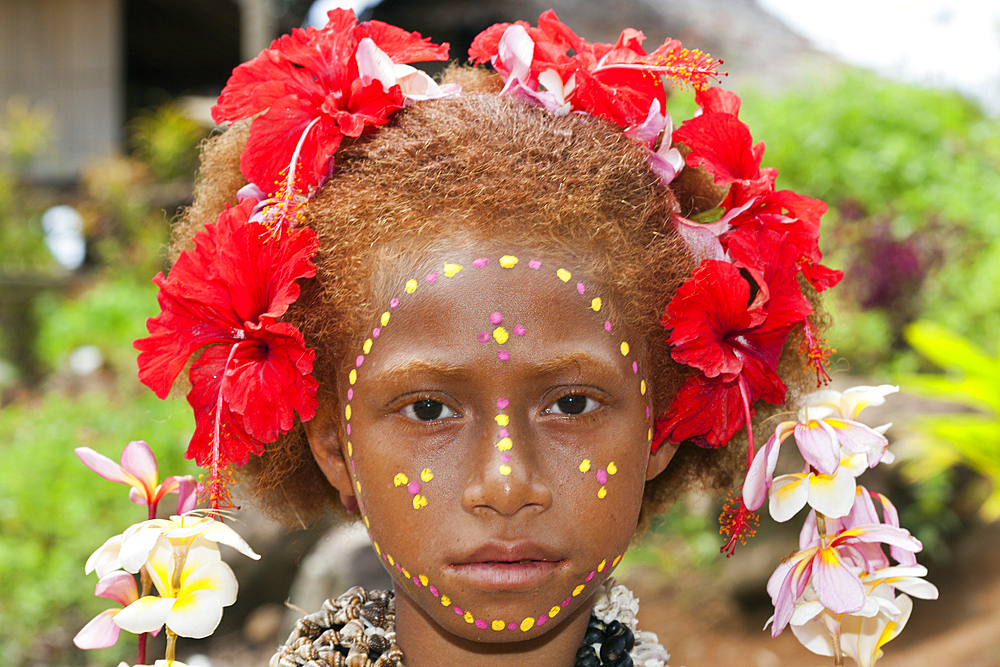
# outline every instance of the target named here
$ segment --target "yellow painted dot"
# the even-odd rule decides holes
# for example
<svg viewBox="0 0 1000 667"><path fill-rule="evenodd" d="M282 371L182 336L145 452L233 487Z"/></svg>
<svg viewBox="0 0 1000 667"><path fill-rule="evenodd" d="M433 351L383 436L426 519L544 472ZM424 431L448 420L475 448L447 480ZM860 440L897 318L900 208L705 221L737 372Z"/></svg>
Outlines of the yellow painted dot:
<svg viewBox="0 0 1000 667"><path fill-rule="evenodd" d="M648 431L648 441L652 442L651 441L653 437L653 430L651 427Z"/></svg>
<svg viewBox="0 0 1000 667"><path fill-rule="evenodd" d="M415 279L409 279L406 283L404 288L406 292L412 294L416 289L418 284Z"/></svg>
<svg viewBox="0 0 1000 667"><path fill-rule="evenodd" d="M364 516L364 521L367 528L370 528L370 521L368 517L366 516Z"/></svg>
<svg viewBox="0 0 1000 667"><path fill-rule="evenodd" d="M559 268L556 273L559 279L563 281L563 282L567 282L571 279L572 275L570 272L564 269Z"/></svg>
<svg viewBox="0 0 1000 667"><path fill-rule="evenodd" d="M607 469L607 473L610 475L615 475L618 470L616 465L613 461L608 463Z"/></svg>
<svg viewBox="0 0 1000 667"><path fill-rule="evenodd" d="M470 611L469 613L467 610L463 616L463 618L467 623L472 624L475 620L473 616Z"/></svg>
<svg viewBox="0 0 1000 667"><path fill-rule="evenodd" d="M412 504L415 509L419 509L427 505L427 501L426 497L418 494L413 496Z"/></svg>
<svg viewBox="0 0 1000 667"><path fill-rule="evenodd" d="M606 487L602 486L601 486L598 492L598 498L603 499L605 498L607 494Z"/></svg>
<svg viewBox="0 0 1000 667"><path fill-rule="evenodd" d="M554 606L549 610L548 615L550 619L555 617L561 611L561 607L557 605L555 606Z"/></svg>
<svg viewBox="0 0 1000 667"><path fill-rule="evenodd" d="M444 273L446 277L452 277L462 270L464 267L461 265L453 263L446 263L444 266Z"/></svg>
<svg viewBox="0 0 1000 667"><path fill-rule="evenodd" d="M502 631L506 627L506 623L502 620L494 620L491 624L491 628L495 631Z"/></svg>
<svg viewBox="0 0 1000 667"><path fill-rule="evenodd" d="M387 312L383 312L380 318L380 322L383 327L387 325L389 321L391 316L390 312L386 311Z"/></svg>
<svg viewBox="0 0 1000 667"><path fill-rule="evenodd" d="M501 451L506 451L512 448L512 439L506 436L496 443L496 447Z"/></svg>
<svg viewBox="0 0 1000 667"><path fill-rule="evenodd" d="M404 568L402 571L402 573L407 579L411 579L411 576L409 572Z"/></svg>
<svg viewBox="0 0 1000 667"><path fill-rule="evenodd" d="M429 582L428 578L424 575L420 575L419 574L418 579L424 587L428 586Z"/></svg>
<svg viewBox="0 0 1000 667"><path fill-rule="evenodd" d="M606 560L602 560L597 569L599 573L600 572L603 572L605 567L606 567L607 562Z"/></svg>
<svg viewBox="0 0 1000 667"><path fill-rule="evenodd" d="M345 416L347 420L351 420L352 409L350 404L347 404L345 408Z"/></svg>
<svg viewBox="0 0 1000 667"><path fill-rule="evenodd" d="M421 480L424 482L430 482L433 477L433 472L428 468L426 468L421 471Z"/></svg>
<svg viewBox="0 0 1000 667"><path fill-rule="evenodd" d="M623 341L620 346L620 351L623 356L627 356L629 353L630 347L629 349L629 345L627 342Z"/></svg>
<svg viewBox="0 0 1000 667"><path fill-rule="evenodd" d="M531 629L534 625L535 621L533 617L527 617L520 623L520 628L522 632L526 632Z"/></svg>
<svg viewBox="0 0 1000 667"><path fill-rule="evenodd" d="M600 297L595 297L591 303L591 308L596 312L600 312L602 305L602 301Z"/></svg>
<svg viewBox="0 0 1000 667"><path fill-rule="evenodd" d="M615 567L619 564L623 557L622 555L618 555L614 560L611 567Z"/></svg>
<svg viewBox="0 0 1000 667"><path fill-rule="evenodd" d="M390 565L394 565L396 563L391 555L392 554L386 554L386 557Z"/></svg>
<svg viewBox="0 0 1000 667"><path fill-rule="evenodd" d="M351 441L348 441L348 453L349 457L353 457L353 445Z"/></svg>
<svg viewBox="0 0 1000 667"><path fill-rule="evenodd" d="M451 602L450 598L446 595L442 595L440 599L441 604L446 607L450 606Z"/></svg>
<svg viewBox="0 0 1000 667"><path fill-rule="evenodd" d="M403 473L397 473L394 478L394 485L397 487L408 484L408 477Z"/></svg>
<svg viewBox="0 0 1000 667"><path fill-rule="evenodd" d="M361 485L360 481L356 481L356 488L359 493L360 493L361 489Z"/></svg>
<svg viewBox="0 0 1000 667"><path fill-rule="evenodd" d="M357 380L357 371L356 369L352 369L349 374L349 381L351 385L355 384Z"/></svg>
<svg viewBox="0 0 1000 667"><path fill-rule="evenodd" d="M378 555L381 556L381 550L379 545L377 542L373 542L373 545Z"/></svg>
<svg viewBox="0 0 1000 667"><path fill-rule="evenodd" d="M509 416L505 414L499 414L494 418L497 424L502 427L507 426L509 422Z"/></svg>
<svg viewBox="0 0 1000 667"><path fill-rule="evenodd" d="M493 337L497 343L502 345L508 340L509 336L508 332L502 327L497 327L493 332Z"/></svg>
<svg viewBox="0 0 1000 667"><path fill-rule="evenodd" d="M369 338L364 341L362 350L364 354L368 354L371 350L373 343L373 339Z"/></svg>
<svg viewBox="0 0 1000 667"><path fill-rule="evenodd" d="M642 395L645 395L646 391L646 384L644 380L642 380L640 384L640 391Z"/></svg>
<svg viewBox="0 0 1000 667"><path fill-rule="evenodd" d="M584 473L588 472L591 466L591 461L588 459L584 459L579 466L579 470Z"/></svg>
<svg viewBox="0 0 1000 667"><path fill-rule="evenodd" d="M505 475L510 475L512 471L511 467L505 464L501 464L503 465L500 465L499 470L500 474Z"/></svg>
<svg viewBox="0 0 1000 667"><path fill-rule="evenodd" d="M518 262L518 257L510 255L505 255L500 258L499 262L502 267L507 269L514 267Z"/></svg>
<svg viewBox="0 0 1000 667"><path fill-rule="evenodd" d="M579 585L574 589L572 594L574 597L579 595L585 588L585 584L580 584L582 585Z"/></svg>

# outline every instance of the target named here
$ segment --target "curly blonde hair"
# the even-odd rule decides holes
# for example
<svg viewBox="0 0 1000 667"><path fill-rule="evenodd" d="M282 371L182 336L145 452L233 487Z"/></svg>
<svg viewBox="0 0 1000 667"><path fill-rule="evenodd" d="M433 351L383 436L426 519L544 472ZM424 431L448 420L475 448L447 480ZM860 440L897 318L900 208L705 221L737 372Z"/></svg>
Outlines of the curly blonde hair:
<svg viewBox="0 0 1000 667"><path fill-rule="evenodd" d="M499 237L512 244L537 248L575 259L613 299L624 323L645 338L654 412L663 411L690 370L673 362L660 319L666 305L695 264L670 222L678 212L689 215L717 206L722 196L706 173L686 168L669 189L647 167L647 154L616 127L594 116L575 114L560 117L498 94L499 78L483 70L452 67L444 77L463 86L462 96L417 103L397 113L390 123L342 146L336 156L336 171L307 204L304 218L320 237L316 277L303 282L301 295L284 317L299 328L316 354L315 371L321 404L338 407L337 377L342 377L376 309L390 286L383 270L386 257L418 258L443 240L465 245ZM313 458L301 423L241 469L247 490L271 515L313 521L341 503ZM242 122L206 143L194 202L175 226L173 256L189 246L195 233L213 221L244 183L238 161L250 127ZM682 446L666 471L646 485L640 522L643 526L687 489L729 489L745 455L745 445L735 441L719 451ZM785 379L796 385L801 364L786 350Z"/></svg>

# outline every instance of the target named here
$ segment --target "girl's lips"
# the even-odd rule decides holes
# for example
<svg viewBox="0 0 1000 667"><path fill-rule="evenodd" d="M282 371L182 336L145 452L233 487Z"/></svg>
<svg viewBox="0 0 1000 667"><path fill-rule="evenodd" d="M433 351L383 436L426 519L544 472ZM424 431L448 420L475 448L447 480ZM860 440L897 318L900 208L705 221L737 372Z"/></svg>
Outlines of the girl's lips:
<svg viewBox="0 0 1000 667"><path fill-rule="evenodd" d="M481 546L450 565L448 569L456 576L479 588L497 590L521 589L533 587L566 564L564 558L550 549L531 543L510 544L494 542Z"/></svg>
<svg viewBox="0 0 1000 667"><path fill-rule="evenodd" d="M476 587L493 590L523 589L533 587L562 567L563 561L522 560L517 562L489 561L457 564L450 566L451 572Z"/></svg>

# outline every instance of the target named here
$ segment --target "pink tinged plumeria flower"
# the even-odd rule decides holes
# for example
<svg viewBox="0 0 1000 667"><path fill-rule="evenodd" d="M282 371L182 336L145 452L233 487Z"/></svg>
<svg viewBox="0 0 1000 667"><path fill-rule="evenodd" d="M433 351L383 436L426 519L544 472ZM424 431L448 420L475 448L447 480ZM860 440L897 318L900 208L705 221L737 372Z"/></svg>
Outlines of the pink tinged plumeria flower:
<svg viewBox="0 0 1000 667"><path fill-rule="evenodd" d="M113 608L101 612L82 628L73 639L74 644L81 649L94 649L112 647L118 640L121 628L114 622L113 617L120 612L121 608ZM115 601L122 607L126 607L139 599L137 584L133 575L119 570L117 570L100 578L95 588L95 595Z"/></svg>
<svg viewBox="0 0 1000 667"><path fill-rule="evenodd" d="M160 596L146 596L135 601L114 616L115 623L123 629L137 634L154 631L164 625L176 635L193 638L203 638L213 633L221 620L223 608L235 602L238 588L237 581L230 567L219 559L217 548L207 544L201 537L202 544L183 550L183 556L178 559L178 550L167 540L160 540L149 554L146 567L153 584Z"/></svg>
<svg viewBox="0 0 1000 667"><path fill-rule="evenodd" d="M648 116L644 122L629 128L625 130L625 134L649 150L647 163L664 185L669 185L685 165L685 161L679 150L672 147L673 123L669 113L662 111L659 100L654 98L650 107ZM656 141L662 137L659 148L655 147Z"/></svg>
<svg viewBox="0 0 1000 667"><path fill-rule="evenodd" d="M129 499L137 505L154 506L168 493L180 493L179 505L188 508L184 510L179 509L179 513L193 508L193 500L197 490L193 476L171 476L164 479L162 483L158 483L158 470L156 460L149 445L143 441L131 441L123 450L119 464L88 447L75 448L75 452L85 465L102 477L110 481L126 484L132 487L129 493Z"/></svg>
<svg viewBox="0 0 1000 667"><path fill-rule="evenodd" d="M234 530L221 522L210 518L187 515L188 516L173 516L169 519L154 519L133 525L122 534L119 558L121 567L127 571L135 573L146 563L151 553L160 543L162 538L179 548L183 548L195 538L201 538L205 541L217 544L225 544L255 560L260 558Z"/></svg>
<svg viewBox="0 0 1000 667"><path fill-rule="evenodd" d="M110 538L89 557L85 565L85 575L95 571L100 579L114 571L122 569L119 559L122 535L117 535Z"/></svg>
<svg viewBox="0 0 1000 667"><path fill-rule="evenodd" d="M846 516L851 510L855 501L856 477L867 469L865 455L842 452L841 464L830 475L810 471L808 465L804 472L779 476L773 480L769 493L769 513L775 521L782 522L789 520L807 504L813 509L828 517L837 518Z"/></svg>
<svg viewBox="0 0 1000 667"><path fill-rule="evenodd" d="M906 530L878 523L845 529L821 541L815 530L815 513L811 513L800 539L800 551L781 563L769 580L767 588L775 608L772 636L777 637L790 621L797 602L805 592L807 585L811 583L822 606L835 614L847 614L856 613L865 607L867 598L860 575L861 567L857 564L865 562L863 546L871 544L887 544L913 552L920 551L923 545ZM806 546L811 542L819 543L812 546Z"/></svg>
<svg viewBox="0 0 1000 667"><path fill-rule="evenodd" d="M898 392L899 387L891 385L874 386L856 386L841 392L830 390L821 390L813 393L806 397L805 408L810 410L814 407L824 407L830 409L832 413L844 419L857 420L859 413L866 407L883 405L887 395Z"/></svg>

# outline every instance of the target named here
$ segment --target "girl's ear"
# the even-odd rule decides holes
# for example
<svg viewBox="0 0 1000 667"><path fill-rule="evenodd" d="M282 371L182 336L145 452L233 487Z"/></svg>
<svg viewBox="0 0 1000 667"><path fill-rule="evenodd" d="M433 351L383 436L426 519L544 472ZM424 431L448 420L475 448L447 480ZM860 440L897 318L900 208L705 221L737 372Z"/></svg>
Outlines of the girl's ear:
<svg viewBox="0 0 1000 667"><path fill-rule="evenodd" d="M655 452L651 452L648 459L645 478L647 482L660 474L664 470L678 450L679 444L664 440L660 445Z"/></svg>
<svg viewBox="0 0 1000 667"><path fill-rule="evenodd" d="M336 422L330 418L330 411L321 407L317 411L313 419L303 424L310 447L315 460L331 485L338 490L341 502L349 513L356 513L358 506L347 459L344 453L339 430Z"/></svg>

